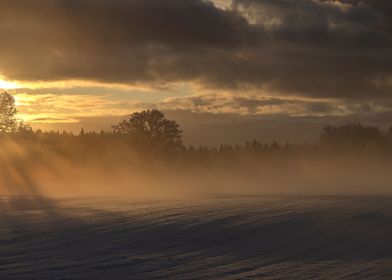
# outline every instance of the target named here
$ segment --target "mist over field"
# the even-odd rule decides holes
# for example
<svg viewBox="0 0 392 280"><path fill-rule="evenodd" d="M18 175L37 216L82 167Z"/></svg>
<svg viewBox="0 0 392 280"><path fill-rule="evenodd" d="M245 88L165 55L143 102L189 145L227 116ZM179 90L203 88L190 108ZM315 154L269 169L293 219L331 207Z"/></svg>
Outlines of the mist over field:
<svg viewBox="0 0 392 280"><path fill-rule="evenodd" d="M163 155L155 157L137 151L122 141L102 140L111 135L83 136L69 136L60 135L34 136L29 140L1 139L1 194L54 196L59 195L126 195L130 197L149 196L206 196L219 194L225 195L391 195L390 180L390 170L391 159L381 151L361 151L343 152L318 150L317 146L299 147L267 147L262 150L244 147L231 150L227 147L220 150L209 149L184 151L176 155ZM63 143L45 143L45 136L49 141L63 141Z"/></svg>

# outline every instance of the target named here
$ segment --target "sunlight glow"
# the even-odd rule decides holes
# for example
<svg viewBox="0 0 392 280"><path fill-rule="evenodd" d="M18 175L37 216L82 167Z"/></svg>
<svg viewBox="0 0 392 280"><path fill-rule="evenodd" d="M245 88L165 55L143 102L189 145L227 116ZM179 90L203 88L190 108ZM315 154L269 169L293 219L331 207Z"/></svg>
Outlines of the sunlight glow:
<svg viewBox="0 0 392 280"><path fill-rule="evenodd" d="M12 89L16 89L20 87L18 84L10 81L8 81L4 79L0 75L0 91L1 89L5 90Z"/></svg>

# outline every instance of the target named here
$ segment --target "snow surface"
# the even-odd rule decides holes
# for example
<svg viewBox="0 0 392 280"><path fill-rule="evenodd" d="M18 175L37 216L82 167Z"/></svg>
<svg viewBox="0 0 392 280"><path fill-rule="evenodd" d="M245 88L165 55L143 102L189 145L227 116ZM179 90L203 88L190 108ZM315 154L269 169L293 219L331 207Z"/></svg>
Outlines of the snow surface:
<svg viewBox="0 0 392 280"><path fill-rule="evenodd" d="M231 279L392 279L392 209L391 198L371 197L284 197L222 198L166 201L158 200L145 201L114 198L77 198L47 199L35 197L1 197L0 202L0 279L57 279Z"/></svg>

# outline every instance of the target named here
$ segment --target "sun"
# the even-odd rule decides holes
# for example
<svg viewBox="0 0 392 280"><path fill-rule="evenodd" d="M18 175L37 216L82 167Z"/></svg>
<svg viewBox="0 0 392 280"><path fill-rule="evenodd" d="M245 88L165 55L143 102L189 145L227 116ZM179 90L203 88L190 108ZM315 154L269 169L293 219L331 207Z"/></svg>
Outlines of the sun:
<svg viewBox="0 0 392 280"><path fill-rule="evenodd" d="M0 90L16 89L19 88L18 84L14 82L8 81L4 79L0 76Z"/></svg>

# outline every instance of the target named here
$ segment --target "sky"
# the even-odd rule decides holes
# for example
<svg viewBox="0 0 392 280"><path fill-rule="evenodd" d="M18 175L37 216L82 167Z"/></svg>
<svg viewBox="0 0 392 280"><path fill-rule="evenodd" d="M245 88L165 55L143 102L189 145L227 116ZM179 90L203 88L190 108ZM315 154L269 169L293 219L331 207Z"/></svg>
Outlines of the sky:
<svg viewBox="0 0 392 280"><path fill-rule="evenodd" d="M263 141L306 141L315 139L324 125L348 122L361 122L386 128L392 125L392 1L385 0L116 0L0 0L0 88L8 89L15 95L21 116L32 124L34 128L78 131L82 127L95 130L106 129L132 112L149 108L159 108L182 125L186 142L197 144L238 143L255 138Z"/></svg>

